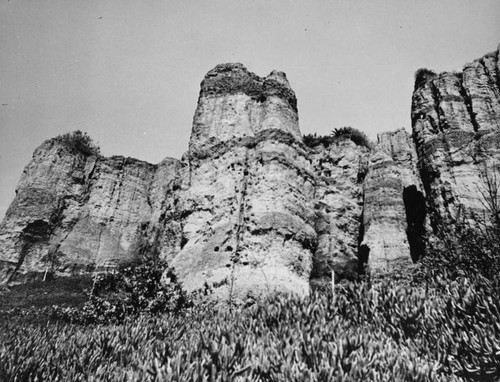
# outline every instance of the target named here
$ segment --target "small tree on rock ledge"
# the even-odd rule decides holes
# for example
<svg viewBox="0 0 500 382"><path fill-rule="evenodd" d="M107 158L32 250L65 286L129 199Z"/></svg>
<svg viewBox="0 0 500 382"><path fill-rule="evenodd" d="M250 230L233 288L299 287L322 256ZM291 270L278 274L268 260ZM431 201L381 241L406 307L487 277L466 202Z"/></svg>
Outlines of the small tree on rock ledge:
<svg viewBox="0 0 500 382"><path fill-rule="evenodd" d="M72 150L80 153L86 156L94 155L99 156L100 154L100 148L87 133L80 130L78 130L68 133L62 134L54 138L57 141L62 143Z"/></svg>

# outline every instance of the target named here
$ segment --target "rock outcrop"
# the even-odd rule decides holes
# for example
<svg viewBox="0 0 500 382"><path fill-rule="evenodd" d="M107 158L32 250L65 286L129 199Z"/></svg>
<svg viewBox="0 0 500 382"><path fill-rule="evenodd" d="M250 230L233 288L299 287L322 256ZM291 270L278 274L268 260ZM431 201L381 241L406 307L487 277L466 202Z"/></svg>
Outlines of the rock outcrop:
<svg viewBox="0 0 500 382"><path fill-rule="evenodd" d="M272 290L287 290L307 294L311 262L311 252L316 243L311 207L314 194L314 178L310 161L299 130L295 96L283 72L272 72L266 79L249 72L240 64L227 64L218 66L207 74L202 83L188 152L183 159L185 166L179 207L182 220L184 245L172 262L188 290L200 289L206 284L217 287L217 292L226 298L248 299Z"/></svg>
<svg viewBox="0 0 500 382"><path fill-rule="evenodd" d="M354 279L368 269L374 277L401 271L424 255L429 239L438 236L443 226L451 227L460 214L484 212L480 189L487 174L498 170L500 133L500 71L498 50L465 66L462 73L440 73L422 70L417 73L412 106L412 136L403 129L379 135L377 143L372 147L354 142L346 136L329 139L324 145L308 148L301 135L298 122L297 101L284 73L274 71L266 77L258 77L240 64L222 64L209 71L202 82L187 153L179 160L168 158L156 165L120 156L108 158L80 153L57 139L49 140L36 149L32 161L26 166L16 191L16 197L0 227L0 272L4 281L21 280L32 274L51 272L67 274L112 268L121 263L136 261L149 254L164 258L175 268L184 288L190 291L208 288L218 297L235 301L248 301L273 291L307 294L310 287L325 285L334 274L337 279Z"/></svg>
<svg viewBox="0 0 500 382"><path fill-rule="evenodd" d="M142 161L118 156L109 158L85 155L54 139L47 141L34 151L33 158L24 170L16 191L16 196L0 227L1 258L3 279L12 280L15 276L57 269L59 273L67 274L115 267L118 263L134 261L148 246L150 238L156 237L162 210L168 210L169 197L168 187L179 166L179 160L167 159L156 166ZM175 246L175 240L169 239L163 246Z"/></svg>
<svg viewBox="0 0 500 382"><path fill-rule="evenodd" d="M348 139L341 139L325 147L320 146L312 150L311 157L314 166L316 185L314 202L315 227L318 237L318 244L313 256L313 267L311 277L313 284L320 284L331 278L333 270L337 279L356 279L359 269L358 250L363 211L363 182L368 169L369 148L358 146Z"/></svg>
<svg viewBox="0 0 500 382"><path fill-rule="evenodd" d="M435 232L441 230L443 226L452 225L460 216L471 212L482 213L484 209L481 192L485 183L485 176L498 170L500 155L500 99L499 76L499 50L469 64L465 65L461 73L446 73L436 74L427 70L420 70L417 74L412 103L412 122L415 146L418 154L418 165L426 194L431 222Z"/></svg>
<svg viewBox="0 0 500 382"><path fill-rule="evenodd" d="M427 220L424 192L417 169L417 156L410 137L403 128L391 133L383 133L379 135L377 144L373 150L369 162L369 171L364 183L364 196L363 231L362 240L359 250L360 262L367 262L370 270L374 276L404 270L424 252Z"/></svg>

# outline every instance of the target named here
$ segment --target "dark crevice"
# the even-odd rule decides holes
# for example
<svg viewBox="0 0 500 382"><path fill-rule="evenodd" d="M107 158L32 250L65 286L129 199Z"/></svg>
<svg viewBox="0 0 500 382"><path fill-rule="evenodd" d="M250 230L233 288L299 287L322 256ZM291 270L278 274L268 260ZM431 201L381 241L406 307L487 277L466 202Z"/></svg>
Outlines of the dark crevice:
<svg viewBox="0 0 500 382"><path fill-rule="evenodd" d="M436 112L437 116L437 121L433 121L435 120L429 116L429 121L431 124L434 130L437 131L443 132L443 126L441 126L441 120L440 99L439 92L437 87L433 81L432 80L429 84L434 103L434 108Z"/></svg>
<svg viewBox="0 0 500 382"><path fill-rule="evenodd" d="M365 244L363 244L359 246L358 255L358 274L361 276L367 274L368 263L370 250L369 246Z"/></svg>
<svg viewBox="0 0 500 382"><path fill-rule="evenodd" d="M359 222L358 243L358 273L360 276L365 274L368 262L370 249L367 245L361 244L363 241L365 233L364 218L364 208L361 214ZM364 195L363 197L363 205L364 203Z"/></svg>
<svg viewBox="0 0 500 382"><path fill-rule="evenodd" d="M464 102L474 130L477 133L479 130L479 125L477 122L476 118L476 114L473 110L472 104L472 100L467 90L464 86L463 79L463 73L462 76L456 77L459 79L460 89L460 94L463 98ZM478 137L478 135L475 136Z"/></svg>
<svg viewBox="0 0 500 382"><path fill-rule="evenodd" d="M420 176L425 192L425 194L432 205L433 196L431 185L436 179L440 177L439 170L434 171L428 168L425 164L420 164ZM431 227L434 233L438 231L438 223L433 215L431 213L430 218Z"/></svg>
<svg viewBox="0 0 500 382"><path fill-rule="evenodd" d="M405 207L407 224L407 228L406 232L410 248L410 252L413 262L418 261L420 257L424 255L426 247L425 243L426 241L426 236L425 223L427 212L425 198L422 192L417 189L415 185L412 185L403 189L403 199Z"/></svg>
<svg viewBox="0 0 500 382"><path fill-rule="evenodd" d="M187 243L188 241L188 239L184 236L181 237L180 246L181 251Z"/></svg>

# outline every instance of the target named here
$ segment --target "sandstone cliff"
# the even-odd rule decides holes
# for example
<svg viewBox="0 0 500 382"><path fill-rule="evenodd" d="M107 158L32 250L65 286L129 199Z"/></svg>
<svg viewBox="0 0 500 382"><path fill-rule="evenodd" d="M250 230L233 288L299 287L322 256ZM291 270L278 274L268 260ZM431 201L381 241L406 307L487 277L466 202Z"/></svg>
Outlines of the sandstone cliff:
<svg viewBox="0 0 500 382"><path fill-rule="evenodd" d="M411 138L403 128L391 133L384 133L379 135L377 144L371 154L369 162L369 170L364 186L363 239L359 250L360 261L368 263L370 271L375 275L404 270L425 251L426 219L426 209L424 192L417 168L417 156Z"/></svg>
<svg viewBox="0 0 500 382"><path fill-rule="evenodd" d="M83 271L113 267L122 262L133 261L150 240L145 234L152 234L159 229L161 210L168 209L168 187L180 163L176 159L168 159L156 166L135 159L120 157L103 158L76 152L63 143L53 139L45 142L35 150L33 158L24 170L16 191L16 196L0 226L1 259L3 279L9 280L19 275L56 269L59 273L68 274ZM175 245L175 241L169 240L167 246Z"/></svg>
<svg viewBox="0 0 500 382"><path fill-rule="evenodd" d="M216 288L218 293L224 297L245 299L275 289L307 293L311 264L311 251L317 241L313 226L311 207L314 192L312 168L299 131L295 96L283 72L272 72L266 79L249 72L240 64L227 64L218 66L208 73L202 83L188 151L183 159L184 167L179 209L183 228L183 246L172 262L188 290L202 288L205 283Z"/></svg>
<svg viewBox="0 0 500 382"><path fill-rule="evenodd" d="M426 195L432 225L435 232L439 231L441 226L454 222L461 215L472 212L481 213L484 209L481 194L486 174L497 172L500 156L500 126L499 49L464 66L463 72L436 74L427 70L421 70L417 74L412 103L412 121L414 141L418 155L418 164Z"/></svg>
<svg viewBox="0 0 500 382"><path fill-rule="evenodd" d="M84 155L55 140L48 140L38 148L24 171L16 191L16 197L0 227L0 268L3 280L21 280L32 274L51 272L70 274L108 268L152 254L165 259L174 266L184 287L190 291L209 288L220 298L244 301L274 291L291 291L305 295L311 286L324 285L335 274L336 279L354 279L367 270L376 276L402 271L424 254L429 240L437 235L444 223L451 227L460 213L484 211L479 192L485 172L497 167L500 117L499 61L498 50L464 67L463 73L436 73L426 70L418 71L412 103L412 136L403 129L379 135L376 144L369 148L342 137L314 147L307 147L300 133L296 98L284 73L274 71L266 77L258 77L240 64L222 64L209 71L202 82L187 152L180 160L168 158L156 165L129 158Z"/></svg>

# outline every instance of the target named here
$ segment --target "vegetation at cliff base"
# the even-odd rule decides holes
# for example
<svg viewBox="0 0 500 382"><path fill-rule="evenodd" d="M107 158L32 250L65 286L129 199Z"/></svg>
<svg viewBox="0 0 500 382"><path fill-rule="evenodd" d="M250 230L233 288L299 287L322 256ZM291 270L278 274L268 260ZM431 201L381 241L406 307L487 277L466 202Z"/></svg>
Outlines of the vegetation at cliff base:
<svg viewBox="0 0 500 382"><path fill-rule="evenodd" d="M43 325L23 324L22 318L3 319L0 325L0 374L4 380L111 380L228 381L232 380L267 381L316 380L320 381L363 380L418 381L459 380L495 381L500 375L500 299L498 281L462 278L451 281L440 275L433 283L416 284L410 280L406 282L388 280L372 288L365 284L350 284L338 287L335 293L315 294L305 299L287 296L275 296L252 307L243 309L231 309L206 303L200 303L177 312L126 319L122 324L100 325L50 324Z"/></svg>
<svg viewBox="0 0 500 382"><path fill-rule="evenodd" d="M439 248L430 248L426 256L404 275L393 274L381 280L345 283L304 298L285 295L272 295L250 307L242 307L201 299L195 295L187 296L181 290L174 274L165 263L151 260L139 265L122 268L118 273L97 276L84 284L90 287L90 298L86 302L66 307L19 307L0 311L0 381L59 380L272 381L499 381L500 374L500 218L496 178L492 176L482 192L490 217L476 218L475 226L466 219L460 220L453 231L442 231Z"/></svg>
<svg viewBox="0 0 500 382"><path fill-rule="evenodd" d="M330 135L321 136L316 134L317 133L304 135L303 140L304 144L310 148L314 148L322 145L325 147L327 147L334 143L344 139L350 140L359 146L365 147L371 149L373 146L366 134L357 129L348 126L334 129Z"/></svg>
<svg viewBox="0 0 500 382"><path fill-rule="evenodd" d="M67 133L61 134L53 139L62 143L72 150L80 153L86 156L94 155L99 156L100 154L100 148L87 133L79 130Z"/></svg>

